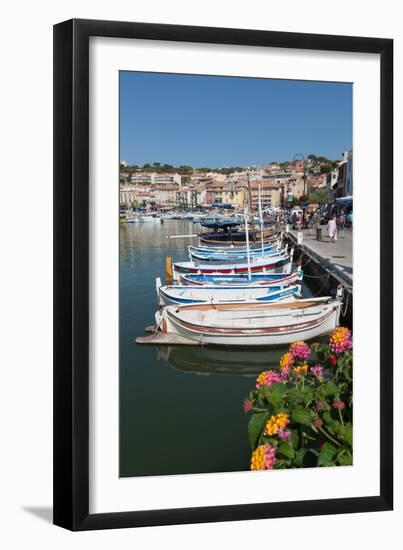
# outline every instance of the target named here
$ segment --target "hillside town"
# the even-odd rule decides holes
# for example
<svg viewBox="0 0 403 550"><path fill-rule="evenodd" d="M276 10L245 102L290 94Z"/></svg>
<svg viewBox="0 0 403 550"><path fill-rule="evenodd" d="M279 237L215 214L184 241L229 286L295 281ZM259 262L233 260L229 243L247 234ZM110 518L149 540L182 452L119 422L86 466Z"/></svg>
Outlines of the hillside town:
<svg viewBox="0 0 403 550"><path fill-rule="evenodd" d="M141 166L130 166L123 159L120 163L120 208L136 208L154 211L177 210L189 210L217 208L240 210L246 202L251 202L254 209L258 210L259 192L262 207L266 210L279 207L285 208L312 201L322 204L345 198L352 198L353 189L352 174L353 155L351 150L343 152L340 160L332 160L312 154L305 158L297 154L293 161L277 163L273 162L260 166L209 169L205 168L198 169L187 166L176 167L169 165L162 165L158 162Z"/></svg>

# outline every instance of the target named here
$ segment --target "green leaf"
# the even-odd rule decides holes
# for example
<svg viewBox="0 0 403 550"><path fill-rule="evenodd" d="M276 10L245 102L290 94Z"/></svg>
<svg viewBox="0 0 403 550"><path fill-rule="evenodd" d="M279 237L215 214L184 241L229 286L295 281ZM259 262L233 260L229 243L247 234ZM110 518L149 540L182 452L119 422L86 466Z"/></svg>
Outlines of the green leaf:
<svg viewBox="0 0 403 550"><path fill-rule="evenodd" d="M301 448L296 451L296 455L294 461L294 465L298 467L298 466L302 466L305 454L306 454L307 450L308 449L302 448Z"/></svg>
<svg viewBox="0 0 403 550"><path fill-rule="evenodd" d="M340 465L345 466L352 465L352 460L351 456L347 453L347 451L343 449L337 456L337 460Z"/></svg>
<svg viewBox="0 0 403 550"><path fill-rule="evenodd" d="M283 396L288 390L287 386L283 383L281 382L274 382L270 387L270 392L273 396L274 394Z"/></svg>
<svg viewBox="0 0 403 550"><path fill-rule="evenodd" d="M310 403L313 399L314 392L313 392L312 388L306 387L302 393L303 393L303 395L304 403L306 404Z"/></svg>
<svg viewBox="0 0 403 550"><path fill-rule="evenodd" d="M325 395L330 395L328 396L334 395L340 392L339 388L336 386L332 380L329 380L327 383L323 384L322 389L323 390Z"/></svg>
<svg viewBox="0 0 403 550"><path fill-rule="evenodd" d="M318 461L318 466L328 466L333 464L337 453L337 448L335 447L331 444L327 442L325 442L322 447L320 451L320 453Z"/></svg>
<svg viewBox="0 0 403 550"><path fill-rule="evenodd" d="M256 446L258 440L264 428L265 424L269 417L269 413L259 413L257 414L253 414L250 419L248 427L248 431L250 444L253 450Z"/></svg>
<svg viewBox="0 0 403 550"><path fill-rule="evenodd" d="M345 440L351 447L352 443L352 439L353 435L352 425L349 421L349 423L345 424L345 430L343 438L344 442Z"/></svg>
<svg viewBox="0 0 403 550"><path fill-rule="evenodd" d="M292 410L291 417L292 421L305 425L309 426L311 424L312 420L312 416L309 410L306 409L302 407L296 407Z"/></svg>
<svg viewBox="0 0 403 550"><path fill-rule="evenodd" d="M292 429L291 432L291 436L290 441L292 445L295 449L298 447L299 439L298 430L294 429Z"/></svg>
<svg viewBox="0 0 403 550"><path fill-rule="evenodd" d="M287 443L284 443L284 442L279 445L278 450L279 453L287 457L288 458L293 459L295 456L295 452L291 446Z"/></svg>

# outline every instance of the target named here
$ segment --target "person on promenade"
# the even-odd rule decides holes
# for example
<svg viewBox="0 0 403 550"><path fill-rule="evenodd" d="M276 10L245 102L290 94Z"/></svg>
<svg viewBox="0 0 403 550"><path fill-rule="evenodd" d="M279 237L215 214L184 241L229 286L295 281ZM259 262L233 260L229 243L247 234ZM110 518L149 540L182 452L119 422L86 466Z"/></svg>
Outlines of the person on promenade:
<svg viewBox="0 0 403 550"><path fill-rule="evenodd" d="M338 220L338 228L340 233L340 237L343 238L344 238L344 230L346 222L346 216L343 209L341 209Z"/></svg>
<svg viewBox="0 0 403 550"><path fill-rule="evenodd" d="M328 233L330 240L331 243L335 243L337 239L337 227L336 214L333 214L328 222Z"/></svg>
<svg viewBox="0 0 403 550"><path fill-rule="evenodd" d="M309 231L309 235L314 235L315 233L315 215L317 214L310 213L308 223Z"/></svg>
<svg viewBox="0 0 403 550"><path fill-rule="evenodd" d="M301 214L297 213L296 216L295 224L296 228L297 231L301 231L303 227L303 216L302 218Z"/></svg>

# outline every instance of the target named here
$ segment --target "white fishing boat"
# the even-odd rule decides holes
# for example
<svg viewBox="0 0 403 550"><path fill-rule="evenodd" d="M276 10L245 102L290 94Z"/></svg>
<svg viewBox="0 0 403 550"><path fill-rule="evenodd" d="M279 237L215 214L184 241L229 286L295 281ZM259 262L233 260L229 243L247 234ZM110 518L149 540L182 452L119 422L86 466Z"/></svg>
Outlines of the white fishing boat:
<svg viewBox="0 0 403 550"><path fill-rule="evenodd" d="M182 274L228 274L256 273L260 272L265 273L273 273L290 272L292 265L292 260L289 254L281 254L265 258L250 258L250 261L246 262L233 263L209 262L204 263L191 261L174 263L173 268L173 279L177 282Z"/></svg>
<svg viewBox="0 0 403 550"><path fill-rule="evenodd" d="M236 255L240 253L247 253L247 246L235 246L234 245L225 247L215 246L206 246L202 245L194 246L192 244L192 251L204 253L216 253L218 254L223 253L228 254L232 254ZM255 252L256 253L268 250L280 249L282 245L281 243L282 239L280 238L271 242L264 243L263 248L260 243L249 243L249 249L251 253Z"/></svg>
<svg viewBox="0 0 403 550"><path fill-rule="evenodd" d="M222 303L266 302L264 303L286 300L292 301L301 297L301 285L274 286L270 287L254 286L247 287L217 286L202 287L198 286L187 286L175 285L161 286L161 280L157 277L156 284L159 306L175 305L213 303L215 304Z"/></svg>
<svg viewBox="0 0 403 550"><path fill-rule="evenodd" d="M125 223L139 223L139 218L136 216L129 216L125 218Z"/></svg>
<svg viewBox="0 0 403 550"><path fill-rule="evenodd" d="M248 255L252 258L266 258L278 255L282 252L286 253L288 248L288 244L283 250L276 247L273 248L248 250L240 252L231 250L232 251L216 252L217 251L209 252L199 252L192 246L188 246L189 256L190 260L193 260L207 262L215 262L238 261L247 261Z"/></svg>
<svg viewBox="0 0 403 550"><path fill-rule="evenodd" d="M183 286L202 286L206 287L215 286L230 286L235 287L256 286L261 286L265 287L272 286L284 286L303 281L303 273L300 267L293 271L282 273L268 273L264 274L258 273L254 273L249 276L245 274L223 275L218 274L214 275L200 274L201 275L187 274L181 274L179 278L179 283Z"/></svg>
<svg viewBox="0 0 403 550"><path fill-rule="evenodd" d="M159 218L152 215L142 215L139 217L139 221L143 223L146 222L151 222L156 223L154 222L159 222L160 220Z"/></svg>
<svg viewBox="0 0 403 550"><path fill-rule="evenodd" d="M299 300L292 302L283 302L271 304L263 303L251 303L237 304L233 303L219 304L202 304L178 306L167 306L156 313L156 321L158 329L163 334L177 335L186 341L192 341L202 344L238 346L267 346L289 344L297 340L309 340L329 333L338 325L342 301L329 297Z"/></svg>

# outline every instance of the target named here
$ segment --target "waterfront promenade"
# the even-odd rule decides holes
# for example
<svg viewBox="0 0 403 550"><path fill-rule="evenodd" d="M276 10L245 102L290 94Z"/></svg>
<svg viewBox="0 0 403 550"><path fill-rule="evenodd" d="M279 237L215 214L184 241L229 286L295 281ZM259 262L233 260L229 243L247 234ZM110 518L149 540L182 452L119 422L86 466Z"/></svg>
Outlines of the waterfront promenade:
<svg viewBox="0 0 403 550"><path fill-rule="evenodd" d="M336 243L332 244L328 236L326 226L321 226L322 230L322 237L321 241L316 240L316 230L314 235L309 235L309 230L306 229L302 231L303 235L302 248L315 259L330 270L334 272L349 285L352 286L353 282L353 260L352 239L353 231L347 228L344 233L344 238L339 237ZM289 233L296 242L297 240L297 231L290 229Z"/></svg>

